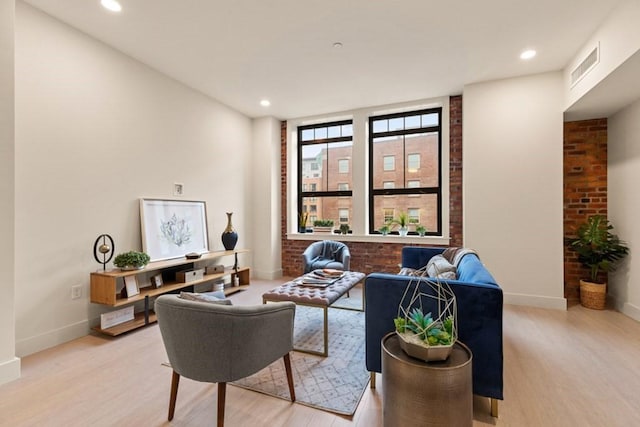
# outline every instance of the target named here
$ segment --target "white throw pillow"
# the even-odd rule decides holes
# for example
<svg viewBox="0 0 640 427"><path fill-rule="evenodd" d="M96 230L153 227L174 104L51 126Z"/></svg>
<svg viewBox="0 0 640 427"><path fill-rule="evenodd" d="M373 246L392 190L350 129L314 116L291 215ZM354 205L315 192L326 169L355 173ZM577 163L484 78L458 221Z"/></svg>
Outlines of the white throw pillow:
<svg viewBox="0 0 640 427"><path fill-rule="evenodd" d="M205 302L216 304L227 305L233 305L229 299L221 299L213 295L180 291L180 298L187 300Z"/></svg>
<svg viewBox="0 0 640 427"><path fill-rule="evenodd" d="M427 265L427 273L429 277L434 278L446 279L453 280L457 279L456 267L450 263L441 255L434 255L429 261Z"/></svg>

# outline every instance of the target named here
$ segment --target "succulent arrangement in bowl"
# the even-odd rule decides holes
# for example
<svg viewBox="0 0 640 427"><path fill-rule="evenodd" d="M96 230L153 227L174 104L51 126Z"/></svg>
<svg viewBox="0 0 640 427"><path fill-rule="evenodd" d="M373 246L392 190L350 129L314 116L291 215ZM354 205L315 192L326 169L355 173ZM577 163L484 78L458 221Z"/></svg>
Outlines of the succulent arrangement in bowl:
<svg viewBox="0 0 640 427"><path fill-rule="evenodd" d="M128 251L130 252L121 253L116 256L114 260L114 265L122 270L135 270L144 268L148 264L150 260L149 255L143 252L133 251Z"/></svg>
<svg viewBox="0 0 640 427"><path fill-rule="evenodd" d="M398 313L394 320L395 330L398 337L400 346L409 356L426 361L442 361L448 358L457 339L457 308L456 297L447 283L436 278L431 278L426 275L426 268L417 271L408 284L398 307ZM431 311L425 313L424 306L431 308Z"/></svg>
<svg viewBox="0 0 640 427"><path fill-rule="evenodd" d="M404 333L410 332L418 339L426 343L430 346L442 345L447 346L453 344L453 316L448 316L442 321L434 321L431 312L424 314L420 308L413 308L408 317L409 318L398 317L393 320L396 328L396 332L403 334Z"/></svg>

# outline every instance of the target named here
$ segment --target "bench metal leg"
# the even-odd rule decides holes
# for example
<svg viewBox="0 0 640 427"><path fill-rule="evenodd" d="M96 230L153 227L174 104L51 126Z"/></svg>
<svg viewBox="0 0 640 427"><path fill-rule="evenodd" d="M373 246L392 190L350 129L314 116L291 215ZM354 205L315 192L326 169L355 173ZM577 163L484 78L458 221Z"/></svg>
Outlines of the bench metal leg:
<svg viewBox="0 0 640 427"><path fill-rule="evenodd" d="M323 351L319 351L308 349L298 348L294 347L294 350L297 351L309 354L318 355L326 357L328 356L328 307L326 306L318 307L320 306L313 306L316 307L322 308L323 312L324 319L323 324L323 341L324 347Z"/></svg>

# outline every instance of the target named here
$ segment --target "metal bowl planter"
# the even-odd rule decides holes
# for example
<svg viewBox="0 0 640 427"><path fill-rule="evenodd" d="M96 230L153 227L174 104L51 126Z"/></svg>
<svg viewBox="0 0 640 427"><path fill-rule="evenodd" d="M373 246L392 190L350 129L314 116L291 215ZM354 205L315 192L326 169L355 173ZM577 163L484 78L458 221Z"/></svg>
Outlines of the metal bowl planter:
<svg viewBox="0 0 640 427"><path fill-rule="evenodd" d="M410 356L425 361L443 361L448 358L457 339L457 308L456 297L448 284L437 278L431 278L426 275L426 267L414 273L406 288L398 308L398 314L395 320L396 326L396 333L399 338L400 347ZM425 308L432 311L425 314Z"/></svg>

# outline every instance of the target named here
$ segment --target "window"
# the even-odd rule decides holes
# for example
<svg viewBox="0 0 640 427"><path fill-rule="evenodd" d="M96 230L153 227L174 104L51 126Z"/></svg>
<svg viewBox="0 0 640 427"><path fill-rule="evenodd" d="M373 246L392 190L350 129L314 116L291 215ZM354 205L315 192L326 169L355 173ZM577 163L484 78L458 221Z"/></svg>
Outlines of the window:
<svg viewBox="0 0 640 427"><path fill-rule="evenodd" d="M384 171L391 171L395 170L395 156L384 156L383 159Z"/></svg>
<svg viewBox="0 0 640 427"><path fill-rule="evenodd" d="M442 107L423 110L374 116L369 118L369 233L372 233L388 221L390 211L407 212L411 223L424 225L434 235L442 235L442 173L440 164L442 153Z"/></svg>
<svg viewBox="0 0 640 427"><path fill-rule="evenodd" d="M349 223L349 210L347 209L339 209L339 221L341 224L344 223Z"/></svg>
<svg viewBox="0 0 640 427"><path fill-rule="evenodd" d="M418 180L410 180L408 181L407 182L407 188L419 188L420 186L420 181ZM420 197L420 194L409 194L408 197Z"/></svg>
<svg viewBox="0 0 640 427"><path fill-rule="evenodd" d="M395 188L395 182L393 181L384 181L383 184L383 188L386 189L391 189ZM389 195L385 194L385 197L394 197L393 195Z"/></svg>
<svg viewBox="0 0 640 427"><path fill-rule="evenodd" d="M386 208L384 209L383 210L383 224L389 223L393 221L395 217L393 208Z"/></svg>
<svg viewBox="0 0 640 427"><path fill-rule="evenodd" d="M353 133L352 120L343 120L334 122L301 126L297 127L298 143L298 212L304 212L305 208L313 201L310 211L314 213L316 218L333 220L337 222L349 221L349 213L352 207L352 193L351 189L352 178L349 162L352 157Z"/></svg>
<svg viewBox="0 0 640 427"><path fill-rule="evenodd" d="M420 154L414 154L409 154L407 157L407 163L408 171L414 173L418 171L420 167Z"/></svg>
<svg viewBox="0 0 640 427"><path fill-rule="evenodd" d="M341 173L348 173L349 171L349 160L347 159L342 159L338 160L338 172Z"/></svg>
<svg viewBox="0 0 640 427"><path fill-rule="evenodd" d="M408 208L407 211L409 224L418 224L420 221L420 209L418 208Z"/></svg>

